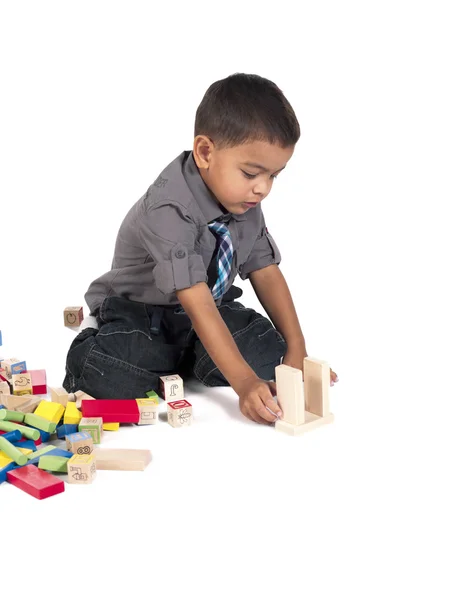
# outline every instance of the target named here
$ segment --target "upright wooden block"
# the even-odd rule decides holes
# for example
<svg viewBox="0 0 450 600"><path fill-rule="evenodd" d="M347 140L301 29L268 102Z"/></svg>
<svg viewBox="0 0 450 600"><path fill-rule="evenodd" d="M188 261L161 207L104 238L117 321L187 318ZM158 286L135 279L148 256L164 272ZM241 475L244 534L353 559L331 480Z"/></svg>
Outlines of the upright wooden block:
<svg viewBox="0 0 450 600"><path fill-rule="evenodd" d="M63 424L72 424L77 425L81 422L82 414L76 407L75 402L67 402L66 409L64 415Z"/></svg>
<svg viewBox="0 0 450 600"><path fill-rule="evenodd" d="M179 375L175 374L176 375L160 376L160 387L161 395L167 402L171 402L184 399L184 391L183 380Z"/></svg>
<svg viewBox="0 0 450 600"><path fill-rule="evenodd" d="M46 372L44 368L39 370L28 370L27 373L29 373L31 377L32 391L33 395L40 394L47 394L47 387Z"/></svg>
<svg viewBox="0 0 450 600"><path fill-rule="evenodd" d="M305 396L304 385L302 379L302 371L282 364L277 366L275 370L278 402L283 412L283 420L280 419L275 422L275 429L286 433L290 435L300 435L317 427L334 421L334 417L331 413L321 416L313 413L305 409ZM317 388L315 382L313 386L312 404L317 406ZM321 368L322 377L326 376L326 370ZM330 374L328 369L328 386L330 379Z"/></svg>
<svg viewBox="0 0 450 600"><path fill-rule="evenodd" d="M97 470L115 470L142 471L148 465L151 459L151 454L149 450L120 449L96 448L94 452Z"/></svg>
<svg viewBox="0 0 450 600"><path fill-rule="evenodd" d="M141 398L136 399L140 415L138 425L145 425L156 424L158 420L158 401L151 397Z"/></svg>
<svg viewBox="0 0 450 600"><path fill-rule="evenodd" d="M51 401L55 403L57 403L65 407L66 406L68 401L69 401L69 395L63 387L50 387Z"/></svg>
<svg viewBox="0 0 450 600"><path fill-rule="evenodd" d="M94 454L84 455L79 455L75 454L67 463L68 483L81 484L85 484L92 483L96 475L96 466Z"/></svg>
<svg viewBox="0 0 450 600"><path fill-rule="evenodd" d="M65 407L59 403L55 402L50 402L46 400L41 401L36 409L35 414L40 416L56 424L59 424L59 422L63 416L65 409Z"/></svg>
<svg viewBox="0 0 450 600"><path fill-rule="evenodd" d="M167 403L167 411L168 423L172 426L176 428L187 426L191 425L193 416L192 413L192 405L184 399L179 401L171 402Z"/></svg>
<svg viewBox="0 0 450 600"><path fill-rule="evenodd" d="M83 431L75 433L66 436L66 442L67 450L75 454L84 455L88 454L92 454L94 449L92 435L87 431Z"/></svg>
<svg viewBox="0 0 450 600"><path fill-rule="evenodd" d="M29 373L25 372L24 373L16 374L12 375L12 379L13 395L21 396L24 395L31 395L33 390L32 389L31 377Z"/></svg>
<svg viewBox="0 0 450 600"><path fill-rule="evenodd" d="M68 327L76 327L80 326L80 325L83 320L83 306L72 306L64 308L64 325Z"/></svg>
<svg viewBox="0 0 450 600"><path fill-rule="evenodd" d="M90 433L94 444L98 444L101 442L101 438L103 429L103 419L100 417L96 417L94 418L82 418L78 426L80 432L83 431Z"/></svg>
<svg viewBox="0 0 450 600"><path fill-rule="evenodd" d="M304 357L304 381L305 407L307 411L320 416L326 416L330 413L329 404L330 372L330 366L324 361L308 357Z"/></svg>

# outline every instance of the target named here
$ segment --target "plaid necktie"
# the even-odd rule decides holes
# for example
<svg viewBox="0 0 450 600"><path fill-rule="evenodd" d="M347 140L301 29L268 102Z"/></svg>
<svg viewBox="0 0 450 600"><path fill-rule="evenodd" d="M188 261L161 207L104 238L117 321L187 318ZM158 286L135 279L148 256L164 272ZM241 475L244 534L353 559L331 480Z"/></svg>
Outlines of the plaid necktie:
<svg viewBox="0 0 450 600"><path fill-rule="evenodd" d="M218 277L211 291L214 299L220 298L225 292L230 278L233 253L233 247L231 237L228 228L225 224L217 222L208 223L208 226L212 231L220 243L217 253L217 263Z"/></svg>

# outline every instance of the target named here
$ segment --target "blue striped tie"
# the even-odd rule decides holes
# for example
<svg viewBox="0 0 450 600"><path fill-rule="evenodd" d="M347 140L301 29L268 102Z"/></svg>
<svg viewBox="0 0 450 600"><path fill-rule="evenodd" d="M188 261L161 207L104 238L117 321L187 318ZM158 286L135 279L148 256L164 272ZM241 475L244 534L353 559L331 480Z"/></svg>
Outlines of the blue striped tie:
<svg viewBox="0 0 450 600"><path fill-rule="evenodd" d="M228 228L225 224L217 222L208 223L208 226L220 242L217 255L218 278L211 291L213 298L216 299L220 298L225 292L230 278L231 272L233 253L233 247L231 237Z"/></svg>

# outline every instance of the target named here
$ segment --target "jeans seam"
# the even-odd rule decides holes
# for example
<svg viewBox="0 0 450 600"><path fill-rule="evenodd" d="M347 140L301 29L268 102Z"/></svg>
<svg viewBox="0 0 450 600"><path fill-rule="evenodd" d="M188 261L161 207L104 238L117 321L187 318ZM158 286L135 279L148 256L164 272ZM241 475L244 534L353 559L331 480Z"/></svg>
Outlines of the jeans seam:
<svg viewBox="0 0 450 600"><path fill-rule="evenodd" d="M124 331L116 330L111 332L105 333L98 332L97 336L101 336L105 337L118 334L124 335L136 333L139 333L143 335L149 339L149 340L153 341L151 335L143 331L138 329L133 329L135 330L128 331Z"/></svg>
<svg viewBox="0 0 450 600"><path fill-rule="evenodd" d="M144 376L148 376L149 374L153 374L153 372L143 369L132 364L117 358L106 355L94 349L91 354L96 354L102 359L106 359L106 362L110 361L111 363L127 367L131 371L133 371L138 374ZM90 363L88 365L95 369L95 367Z"/></svg>

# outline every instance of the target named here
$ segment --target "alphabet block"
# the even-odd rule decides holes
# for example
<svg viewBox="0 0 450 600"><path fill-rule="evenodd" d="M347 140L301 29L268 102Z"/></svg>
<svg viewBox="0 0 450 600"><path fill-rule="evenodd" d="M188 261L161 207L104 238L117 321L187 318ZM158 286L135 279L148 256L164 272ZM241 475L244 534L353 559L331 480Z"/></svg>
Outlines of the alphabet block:
<svg viewBox="0 0 450 600"><path fill-rule="evenodd" d="M26 395L31 395L33 390L32 389L31 377L29 373L24 372L19 374L13 374L12 379L13 395L21 396Z"/></svg>
<svg viewBox="0 0 450 600"><path fill-rule="evenodd" d="M66 442L67 450L75 454L84 455L92 453L94 449L93 444L93 440L91 434L87 431L82 431L76 433L70 434L66 436Z"/></svg>
<svg viewBox="0 0 450 600"><path fill-rule="evenodd" d="M161 395L167 402L171 402L184 399L184 390L183 381L180 376L175 374L176 375L160 376L160 387Z"/></svg>
<svg viewBox="0 0 450 600"><path fill-rule="evenodd" d="M92 483L96 475L96 466L95 459L93 454L85 455L79 455L75 454L67 463L68 479L68 483L81 484L87 484Z"/></svg>
<svg viewBox="0 0 450 600"><path fill-rule="evenodd" d="M93 418L82 418L78 426L79 432L84 431L88 432L91 436L94 444L98 444L101 442L101 438L103 429L103 419L100 417Z"/></svg>
<svg viewBox="0 0 450 600"><path fill-rule="evenodd" d="M168 423L174 427L177 428L191 425L192 421L192 405L184 399L179 401L171 402L167 403L167 411Z"/></svg>
<svg viewBox="0 0 450 600"><path fill-rule="evenodd" d="M158 402L152 397L148 397L146 398L140 398L136 399L136 400L140 415L138 424L143 425L156 424L158 420Z"/></svg>
<svg viewBox="0 0 450 600"><path fill-rule="evenodd" d="M76 327L80 326L80 325L83 320L83 306L72 306L64 308L64 325L68 327Z"/></svg>

